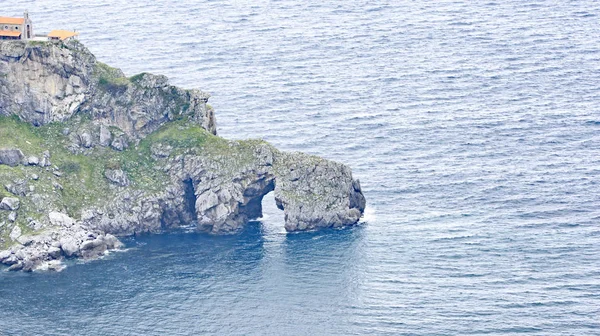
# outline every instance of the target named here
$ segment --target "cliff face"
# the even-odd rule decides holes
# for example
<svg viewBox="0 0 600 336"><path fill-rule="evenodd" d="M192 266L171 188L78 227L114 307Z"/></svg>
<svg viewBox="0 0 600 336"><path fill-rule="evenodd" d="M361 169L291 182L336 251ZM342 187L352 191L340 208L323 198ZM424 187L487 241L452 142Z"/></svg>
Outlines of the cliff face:
<svg viewBox="0 0 600 336"><path fill-rule="evenodd" d="M59 268L61 259L73 257L94 258L121 244L116 237L142 233L157 233L194 223L199 231L215 234L228 234L240 231L248 220L262 216L261 202L264 195L274 190L277 206L284 211L286 230L291 232L357 224L364 210L365 201L359 184L347 166L305 154L282 152L261 140L229 141L216 136L214 113L206 104L208 95L196 90L183 90L169 85L165 77L146 74L125 78L122 72L99 63L80 43L34 45L17 42L0 43L0 116L0 163L0 261L14 269Z"/></svg>
<svg viewBox="0 0 600 336"><path fill-rule="evenodd" d="M112 68L100 62L82 45L76 41L72 41L67 44L25 42L0 42L0 115L17 115L22 120L38 126L53 122L63 122L78 114L87 114L99 124L117 127L132 139L138 139L156 130L164 123L185 115L191 117L199 124L216 135L216 125L213 111L205 105L210 95L197 90L185 90L169 85L166 77L147 74L142 74L128 78L118 69Z"/></svg>

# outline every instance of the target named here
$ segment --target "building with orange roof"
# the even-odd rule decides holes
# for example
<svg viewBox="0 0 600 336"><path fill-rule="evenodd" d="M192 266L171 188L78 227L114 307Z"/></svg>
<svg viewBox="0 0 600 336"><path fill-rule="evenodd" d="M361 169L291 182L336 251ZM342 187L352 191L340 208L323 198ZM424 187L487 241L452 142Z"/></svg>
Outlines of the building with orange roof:
<svg viewBox="0 0 600 336"><path fill-rule="evenodd" d="M46 41L66 41L78 35L76 32L64 30L53 30L47 35L34 35L32 22L27 11L25 11L23 18L5 17L0 15L0 40L23 40Z"/></svg>
<svg viewBox="0 0 600 336"><path fill-rule="evenodd" d="M23 18L4 17L0 16L0 40L26 40L34 38L33 25L30 19L27 11L25 11Z"/></svg>
<svg viewBox="0 0 600 336"><path fill-rule="evenodd" d="M64 41L79 35L78 33L70 31L64 30L52 30L48 35L49 40L59 40Z"/></svg>
<svg viewBox="0 0 600 336"><path fill-rule="evenodd" d="M20 32L14 31L0 30L0 40L20 40L21 38L22 33Z"/></svg>

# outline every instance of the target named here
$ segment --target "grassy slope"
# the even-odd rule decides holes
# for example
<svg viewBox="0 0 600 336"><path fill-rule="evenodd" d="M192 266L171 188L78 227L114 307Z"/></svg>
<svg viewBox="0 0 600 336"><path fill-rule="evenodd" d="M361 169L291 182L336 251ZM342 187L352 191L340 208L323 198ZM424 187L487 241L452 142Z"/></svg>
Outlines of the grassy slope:
<svg viewBox="0 0 600 336"><path fill-rule="evenodd" d="M34 127L27 123L22 122L16 117L8 117L0 116L0 148L17 148L23 151L26 157L34 155L41 159L43 151L50 150L52 167L26 166L11 167L0 164L0 199L7 196L15 197L3 187L18 180L27 180L27 187L34 186L36 194L42 195L43 200L35 204L30 198L18 197L21 201L21 207L18 211L17 223L25 233L31 232L26 225L30 219L38 219L46 215L49 210L63 211L75 218L80 218L82 209L92 206L100 206L111 199L116 187L110 184L104 177L104 173L107 168L120 168L124 170L132 182L132 188L153 192L162 191L169 180L169 176L156 167L161 164L152 158L150 148L155 143L170 144L174 149L172 155L191 153L210 158L224 175L235 174L245 167L251 167L254 160L254 150L257 146L266 144L261 140L229 141L213 135L196 125L185 121L184 113L189 107L189 102L175 87L157 93L166 101L174 101L170 106L172 114L181 120L169 123L145 138L136 146L121 152L102 147L86 150L85 154L73 154L66 149L70 142L67 136L62 135L62 130L67 127L73 130L81 129L82 124L89 123L89 117L76 118L66 123L53 123L40 127ZM143 73L128 78L119 70L100 62L95 62L93 80L97 81L99 88L110 94L123 91L129 88L142 89L138 83L144 77ZM9 232L8 211L0 211L0 236L7 240ZM54 166L63 174L59 177L54 175ZM49 43L30 42L31 45L49 45ZM56 183L62 185L62 190L55 187ZM31 178L35 175L39 175L38 181ZM58 44L62 48L69 48L64 44Z"/></svg>
<svg viewBox="0 0 600 336"><path fill-rule="evenodd" d="M162 164L151 156L151 145L159 143L173 146L172 156L189 153L207 157L220 167L222 173L230 172L234 174L247 167L253 167L255 147L266 144L261 140L229 141L211 134L199 126L181 120L168 123L141 141L138 145L121 152L108 148L98 146L82 154L74 154L65 149L70 142L67 136L62 135L63 128L79 129L78 123L85 123L90 121L71 121L67 123L53 123L40 127L35 127L14 117L0 117L0 148L17 148L22 150L26 157L33 155L41 158L43 151L50 150L52 167L26 166L11 167L0 164L0 198L7 196L15 197L3 187L17 179L25 179L28 186L35 186L35 192L45 197L43 206L35 205L30 198L18 197L21 201L17 223L25 233L32 232L27 226L28 218L37 219L45 215L48 210L64 211L74 218L80 218L82 209L92 206L101 206L110 199L116 188L104 178L104 171L108 168L121 168L126 172L132 182L132 188L153 192L163 191L170 178L163 171L156 168ZM0 235L8 242L9 231L6 225L0 228ZM0 222L7 222L8 211L0 211ZM58 167L63 176L58 177L53 174L54 167ZM38 180L30 179L34 174L39 176ZM53 186L59 184L64 188L60 190Z"/></svg>

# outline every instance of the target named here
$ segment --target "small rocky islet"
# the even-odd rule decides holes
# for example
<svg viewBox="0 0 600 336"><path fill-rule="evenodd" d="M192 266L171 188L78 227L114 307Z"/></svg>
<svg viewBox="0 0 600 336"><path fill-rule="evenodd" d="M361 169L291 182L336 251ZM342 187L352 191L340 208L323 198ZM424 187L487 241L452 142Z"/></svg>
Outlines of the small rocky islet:
<svg viewBox="0 0 600 336"><path fill-rule="evenodd" d="M273 190L277 207L284 211L285 229L290 232L356 225L364 212L365 204L359 181L354 179L348 166L311 155L280 151L263 140L230 141L217 136L214 111L207 103L210 95L198 90L186 90L170 85L166 77L147 73L126 77L122 71L101 63L77 39L65 42L0 41L0 263L7 265L9 270L61 269L65 258L96 258L122 245L118 237L147 233L161 233L194 223L198 231L213 234L232 234L240 231L248 220L262 217L262 197Z"/></svg>

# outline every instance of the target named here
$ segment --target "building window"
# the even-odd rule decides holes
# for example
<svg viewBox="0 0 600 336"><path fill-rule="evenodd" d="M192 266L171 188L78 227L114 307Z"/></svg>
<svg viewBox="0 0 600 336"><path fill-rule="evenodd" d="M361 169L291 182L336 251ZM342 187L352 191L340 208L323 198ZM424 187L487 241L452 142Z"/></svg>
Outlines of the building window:
<svg viewBox="0 0 600 336"><path fill-rule="evenodd" d="M5 30L9 30L7 29L10 27L6 26L4 28Z"/></svg>
<svg viewBox="0 0 600 336"><path fill-rule="evenodd" d="M16 25L15 30L19 30L19 27L17 26Z"/></svg>

